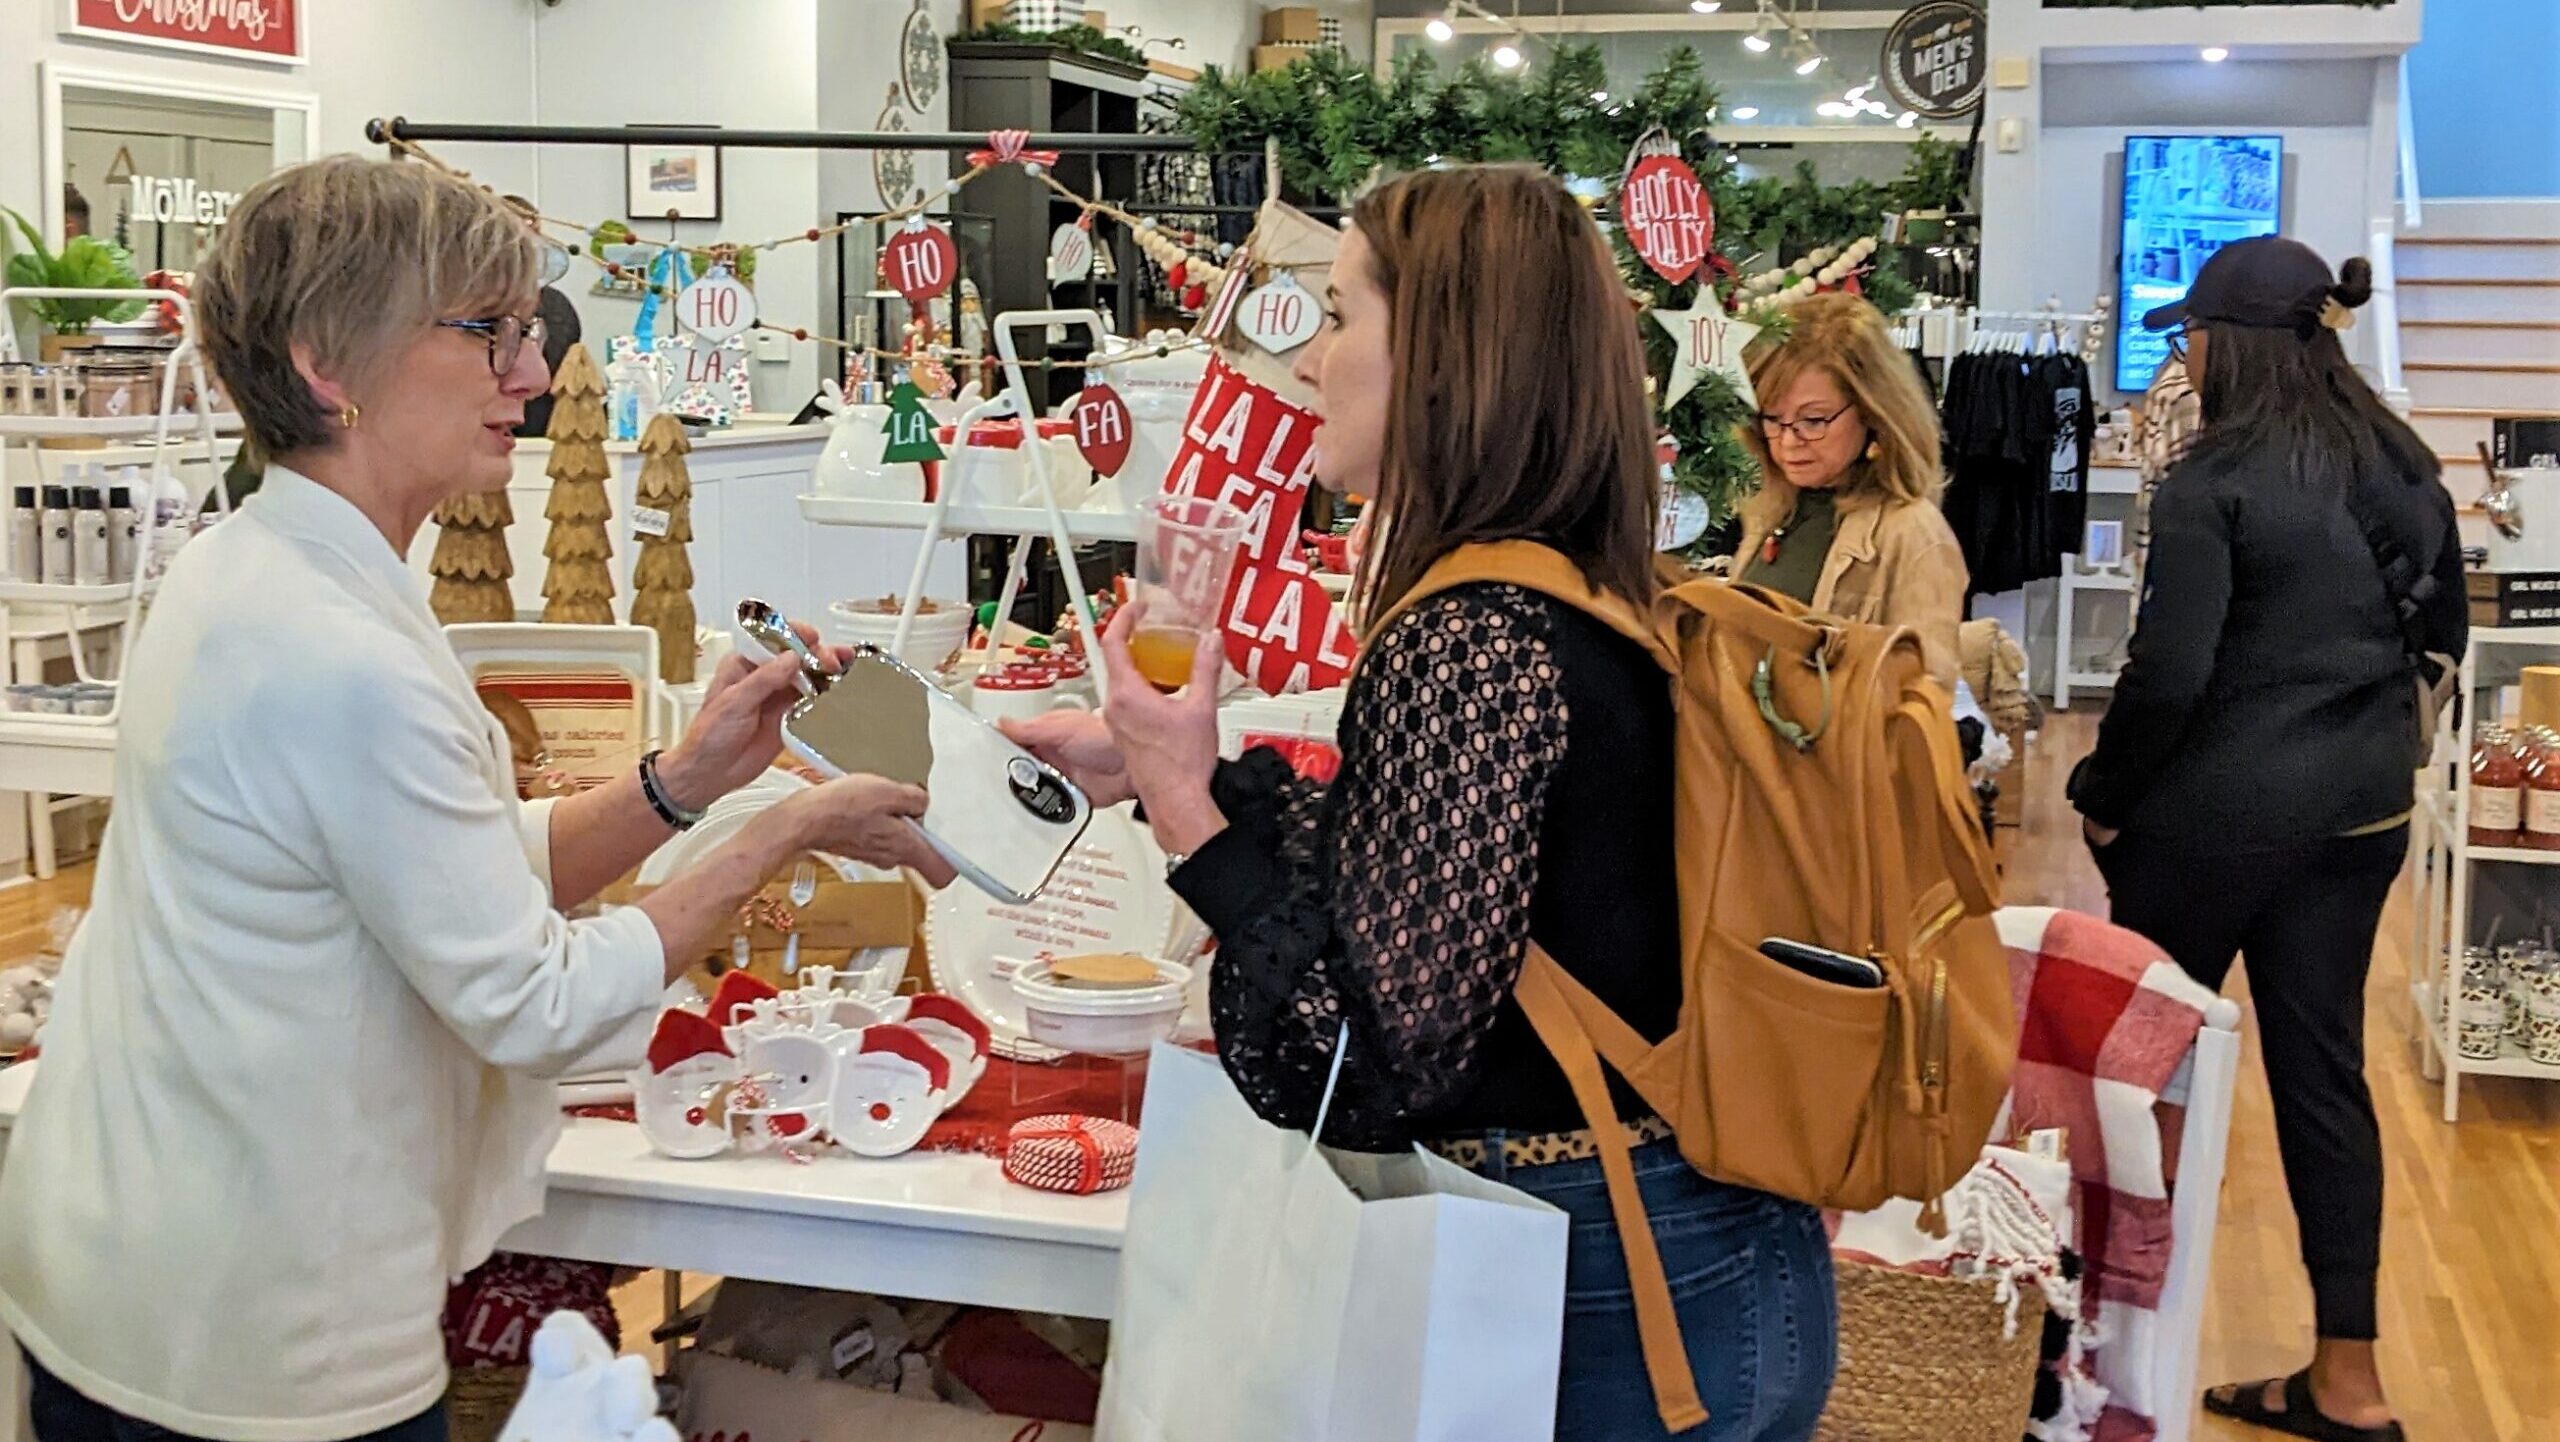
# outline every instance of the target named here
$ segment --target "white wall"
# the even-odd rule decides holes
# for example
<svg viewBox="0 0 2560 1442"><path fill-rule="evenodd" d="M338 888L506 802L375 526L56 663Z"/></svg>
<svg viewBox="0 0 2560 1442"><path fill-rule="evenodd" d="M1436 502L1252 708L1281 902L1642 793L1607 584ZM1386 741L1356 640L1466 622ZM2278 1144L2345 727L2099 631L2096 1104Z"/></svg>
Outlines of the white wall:
<svg viewBox="0 0 2560 1442"><path fill-rule="evenodd" d="M376 115L405 114L418 119L459 116L522 124L533 115L533 79L528 0L439 0L430 12L404 6L349 3L306 3L310 65L294 68L182 58L171 52L60 38L54 33L62 8L55 0L7 0L0 4L0 201L33 216L41 202L38 64L49 62L126 76L296 96L317 95L321 151L363 149L362 124ZM530 159L520 150L456 146L450 158L503 188L518 188L531 180Z"/></svg>
<svg viewBox="0 0 2560 1442"><path fill-rule="evenodd" d="M739 129L811 129L818 124L817 0L725 0L712 24L703 6L660 0L567 0L555 8L533 8L529 42L536 56L534 120L557 125L706 124ZM818 160L808 151L731 149L722 152L722 219L678 224L672 236L690 244L763 241L808 229L818 216ZM609 145L524 147L535 170L526 193L547 214L589 225L625 216L625 153ZM759 255L755 282L760 313L776 322L824 331L818 246L799 244ZM603 337L629 332L639 309L635 299L590 294L596 271L580 262L563 285L576 302L591 349L601 358ZM795 410L815 387L819 370L812 345L793 345L789 362L754 365L757 406ZM844 8L886 17L886 0L860 0ZM633 226L648 239L668 239L669 227L662 221ZM887 21L879 50L894 53L895 21ZM482 118L448 108L442 118L463 122Z"/></svg>

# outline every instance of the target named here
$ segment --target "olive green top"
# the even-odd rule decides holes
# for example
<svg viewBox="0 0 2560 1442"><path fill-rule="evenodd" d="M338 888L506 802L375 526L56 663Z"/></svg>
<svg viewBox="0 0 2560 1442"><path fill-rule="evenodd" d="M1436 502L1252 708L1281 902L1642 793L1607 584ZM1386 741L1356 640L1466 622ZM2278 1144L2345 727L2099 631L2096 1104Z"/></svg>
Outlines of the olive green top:
<svg viewBox="0 0 2560 1442"><path fill-rule="evenodd" d="M1830 490L1800 490L1792 518L1772 540L1777 554L1771 560L1766 546L1743 559L1736 578L1771 589L1810 605L1837 529L1835 498Z"/></svg>

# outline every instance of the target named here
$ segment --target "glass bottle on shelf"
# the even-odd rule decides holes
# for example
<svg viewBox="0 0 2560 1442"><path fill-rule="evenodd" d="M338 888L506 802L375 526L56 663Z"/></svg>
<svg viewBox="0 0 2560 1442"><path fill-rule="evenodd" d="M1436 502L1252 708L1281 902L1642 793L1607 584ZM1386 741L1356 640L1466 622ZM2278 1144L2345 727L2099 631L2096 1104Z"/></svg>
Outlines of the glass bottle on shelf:
<svg viewBox="0 0 2560 1442"><path fill-rule="evenodd" d="M2471 846L2511 848L2520 845L2525 767L2512 733L2495 722L2480 724L2470 755L2470 791L2466 820L2467 840Z"/></svg>
<svg viewBox="0 0 2560 1442"><path fill-rule="evenodd" d="M2524 848L2560 851L2560 737L2547 728L2535 727L2525 732L2520 743L2526 756L2521 844Z"/></svg>

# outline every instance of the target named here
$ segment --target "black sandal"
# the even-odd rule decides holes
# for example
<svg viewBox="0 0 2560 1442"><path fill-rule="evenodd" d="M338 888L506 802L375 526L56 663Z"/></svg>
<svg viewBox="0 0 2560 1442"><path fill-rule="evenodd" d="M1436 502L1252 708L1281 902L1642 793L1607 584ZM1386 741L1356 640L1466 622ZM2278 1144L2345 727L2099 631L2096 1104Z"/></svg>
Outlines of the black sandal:
<svg viewBox="0 0 2560 1442"><path fill-rule="evenodd" d="M2308 1367L2283 1380L2285 1406L2281 1411L2267 1408L2264 1395L2275 1379L2228 1385L2205 1392L2203 1402L2206 1411L2275 1432L2319 1442L2405 1442L2405 1433L2397 1421L2374 1427L2359 1427L2339 1422L2319 1411L2312 1394Z"/></svg>

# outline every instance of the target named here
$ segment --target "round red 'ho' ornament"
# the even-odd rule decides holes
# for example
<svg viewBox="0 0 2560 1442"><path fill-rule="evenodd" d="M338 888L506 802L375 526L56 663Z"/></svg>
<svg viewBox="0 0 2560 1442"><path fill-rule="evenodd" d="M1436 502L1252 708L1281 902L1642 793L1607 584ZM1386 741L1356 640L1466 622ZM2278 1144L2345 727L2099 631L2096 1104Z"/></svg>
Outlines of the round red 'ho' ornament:
<svg viewBox="0 0 2560 1442"><path fill-rule="evenodd" d="M948 292L957 274L957 248L950 234L939 226L927 224L919 228L901 230L882 250L880 268L883 281L911 302L921 302Z"/></svg>

